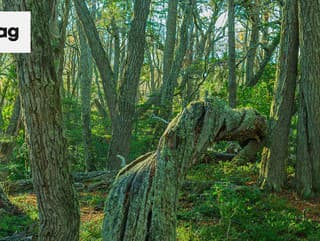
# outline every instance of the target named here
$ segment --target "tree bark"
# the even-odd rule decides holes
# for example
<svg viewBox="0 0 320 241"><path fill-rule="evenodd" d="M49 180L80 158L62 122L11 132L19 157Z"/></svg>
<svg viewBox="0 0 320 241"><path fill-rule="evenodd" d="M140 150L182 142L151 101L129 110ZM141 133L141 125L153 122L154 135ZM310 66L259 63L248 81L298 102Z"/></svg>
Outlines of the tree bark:
<svg viewBox="0 0 320 241"><path fill-rule="evenodd" d="M293 109L297 77L298 57L299 46L298 5L297 0L287 0L283 10L282 34L281 35L280 52L277 77L274 87L275 91L271 107L269 126L269 131L266 143L266 146L263 151L260 175L261 187L275 191L280 191L284 185L286 180L286 165L288 154L288 142L291 120Z"/></svg>
<svg viewBox="0 0 320 241"><path fill-rule="evenodd" d="M320 5L319 1L300 1L299 2L300 37L301 53L301 79L299 87L300 94L299 101L298 127L297 154L297 164L296 168L297 186L298 193L304 197L309 197L320 192L320 138L320 114L319 110L320 102L320 81L319 83L320 69L316 66L320 66L320 57L319 53L320 45L320 32L317 30L320 23Z"/></svg>
<svg viewBox="0 0 320 241"><path fill-rule="evenodd" d="M176 241L176 214L179 190L189 167L199 158L209 145L216 141L229 140L236 140L243 142L253 139L259 141L264 138L266 125L265 119L253 110L232 110L219 100L215 99L210 102L194 102L182 111L168 126L161 138L156 152L147 153L128 165L119 172L107 199L103 227L103 241L139 241L144 240L149 241L153 240Z"/></svg>
<svg viewBox="0 0 320 241"><path fill-rule="evenodd" d="M39 241L77 241L79 238L79 208L66 156L66 149L62 126L62 115L60 93L60 83L54 61L53 51L54 47L53 45L55 36L52 30L52 26L50 22L52 11L55 7L55 2L50 2L42 0L14 1L6 1L7 10L23 10L32 12L32 53L15 55L18 65L19 87L22 105L26 135L31 163L32 177L38 205L40 226L39 231ZM15 2L16 6L12 6Z"/></svg>
<svg viewBox="0 0 320 241"><path fill-rule="evenodd" d="M80 25L78 27L79 31L80 53L79 78L80 85L81 101L81 107L82 127L83 137L84 153L84 157L86 166L86 170L90 172L95 170L94 160L92 147L91 134L91 86L93 74L92 73L92 58L89 47L86 40L84 31Z"/></svg>
<svg viewBox="0 0 320 241"><path fill-rule="evenodd" d="M237 85L236 82L236 63L235 42L235 5L234 0L228 0L228 44L229 52L228 50L229 55L228 62L228 71L229 69L228 81L229 103L230 107L235 108L236 106Z"/></svg>
<svg viewBox="0 0 320 241"><path fill-rule="evenodd" d="M169 80L169 76L172 69L172 66L174 58L174 53L176 38L177 13L178 1L179 0L170 0L172 1L168 1L168 14L166 24L166 37L164 50L163 57L163 85L164 87Z"/></svg>
<svg viewBox="0 0 320 241"><path fill-rule="evenodd" d="M249 83L253 77L254 69L254 64L256 57L257 48L259 43L259 31L260 19L259 15L260 11L260 1L258 0L254 0L254 4L249 4L249 9L248 10L250 14L251 26L251 32L249 46L247 55L246 68L246 83Z"/></svg>

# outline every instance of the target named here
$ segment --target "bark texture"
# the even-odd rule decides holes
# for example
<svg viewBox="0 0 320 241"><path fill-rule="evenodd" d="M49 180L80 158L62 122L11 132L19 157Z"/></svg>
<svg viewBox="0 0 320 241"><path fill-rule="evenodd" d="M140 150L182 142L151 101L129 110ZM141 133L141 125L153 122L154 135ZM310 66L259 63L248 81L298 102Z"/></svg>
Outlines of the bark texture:
<svg viewBox="0 0 320 241"><path fill-rule="evenodd" d="M84 157L87 171L92 171L96 169L94 164L94 160L92 147L91 134L91 86L93 74L92 73L92 58L91 54L90 49L87 42L84 31L81 26L78 26L79 32L80 51L79 76L81 99L81 107L82 127L83 137L84 153Z"/></svg>
<svg viewBox="0 0 320 241"><path fill-rule="evenodd" d="M210 102L194 102L184 109L177 117L173 119L160 139L157 150L146 154L137 159L122 169L119 173L108 196L105 209L105 216L103 226L103 241L139 241L143 240L148 241L154 240L171 241L176 241L176 214L179 190L189 167L199 158L207 147L214 142L224 140L236 140L243 142L254 139L258 141L262 140L265 135L266 121L256 111L248 109L238 110L233 110L226 106L221 100L214 99Z"/></svg>
<svg viewBox="0 0 320 241"><path fill-rule="evenodd" d="M228 61L228 66L229 72L228 81L229 103L230 107L235 108L236 106L237 85L236 82L236 63L235 42L235 5L234 0L228 0L228 46L229 50L228 52L229 56Z"/></svg>
<svg viewBox="0 0 320 241"><path fill-rule="evenodd" d="M320 65L320 32L315 30L320 26L320 1L304 1L300 0L299 3L300 37L301 53L301 79L299 87L300 92L299 103L298 126L297 159L296 173L297 181L297 191L304 197L309 197L320 192L320 120L320 114L319 110L320 102L320 81L319 83L320 68L316 67Z"/></svg>
<svg viewBox="0 0 320 241"><path fill-rule="evenodd" d="M246 68L246 83L250 83L254 73L254 65L256 58L257 46L258 48L259 41L260 15L259 17L260 9L260 0L254 0L252 4L248 4L248 9L250 16L251 28L251 32L249 46L247 55Z"/></svg>
<svg viewBox="0 0 320 241"><path fill-rule="evenodd" d="M278 65L277 79L275 83L275 91L271 108L269 126L269 131L267 139L266 146L263 151L260 178L262 187L276 191L280 191L286 180L286 165L288 154L288 141L292 114L293 110L297 76L299 43L298 24L298 0L287 0L283 10L282 36L280 46L279 67Z"/></svg>
<svg viewBox="0 0 320 241"><path fill-rule="evenodd" d="M40 226L39 231L39 241L77 241L79 238L79 208L75 191L66 156L66 149L62 126L62 115L60 95L60 82L58 77L53 55L54 51L55 33L52 28L52 9L55 9L55 1L49 3L44 0L29 0L27 1L4 1L10 10L26 10L32 12L32 53L15 55L18 65L19 87L21 98L25 129L31 163L32 177L38 205ZM10 4L15 3L17 8Z"/></svg>

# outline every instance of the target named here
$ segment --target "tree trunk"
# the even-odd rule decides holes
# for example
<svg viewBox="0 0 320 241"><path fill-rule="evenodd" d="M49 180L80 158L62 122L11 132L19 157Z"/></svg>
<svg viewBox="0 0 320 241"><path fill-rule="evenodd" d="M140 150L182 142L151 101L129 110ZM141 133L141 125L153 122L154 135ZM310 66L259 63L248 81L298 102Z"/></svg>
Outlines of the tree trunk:
<svg viewBox="0 0 320 241"><path fill-rule="evenodd" d="M235 42L235 5L234 0L228 0L228 43L229 53L228 64L229 74L228 81L229 103L230 107L235 108L236 106L237 85L236 82L236 63Z"/></svg>
<svg viewBox="0 0 320 241"><path fill-rule="evenodd" d="M105 209L105 216L103 226L103 241L139 241L144 240L149 241L153 240L170 241L176 241L176 214L179 191L188 169L202 154L207 147L214 142L225 140L236 140L243 142L253 139L259 141L264 138L266 124L265 119L253 110L232 110L219 100L215 99L211 102L194 102L186 108L171 122L159 141L158 149L154 152L148 153L131 163L120 171L108 196Z"/></svg>
<svg viewBox="0 0 320 241"><path fill-rule="evenodd" d="M269 126L269 131L267 139L267 144L263 151L262 158L262 162L260 176L262 187L276 191L280 191L286 180L286 165L288 154L288 141L292 114L293 110L297 76L298 54L299 49L298 16L298 4L297 0L287 0L283 10L283 15L282 30L279 61L277 77L277 81L275 83L275 92L271 108Z"/></svg>
<svg viewBox="0 0 320 241"><path fill-rule="evenodd" d="M191 21L192 11L192 5L187 1L183 1L184 6L184 15L180 30L180 38L179 45L176 51L169 75L168 73L164 74L163 82L161 92L161 98L160 115L163 119L168 120L171 118L174 93L177 83L177 79L178 79L185 55L186 55L189 37L189 26ZM158 132L162 133L164 129L163 127L160 127ZM168 59L163 59L164 63ZM170 26L166 26L169 28L170 30Z"/></svg>
<svg viewBox="0 0 320 241"><path fill-rule="evenodd" d="M138 90L141 70L144 58L145 40L145 32L148 15L149 14L150 0L136 0L134 6L134 18L132 21L130 30L128 34L128 47L127 56L124 69L124 75L120 82L118 103L119 115L113 123L112 137L109 148L108 157L108 161L109 169L114 170L120 169L121 165L121 159L127 159L129 155L132 128L134 120L136 99Z"/></svg>
<svg viewBox="0 0 320 241"><path fill-rule="evenodd" d="M319 53L320 45L320 32L317 30L320 23L320 1L299 1L300 38L301 50L301 79L299 88L300 92L299 102L298 128L297 159L296 173L297 181L297 192L304 197L309 197L320 192L320 134L320 114L319 110L320 102L320 81L319 83L320 68L316 67L320 65L320 57Z"/></svg>
<svg viewBox="0 0 320 241"><path fill-rule="evenodd" d="M270 61L280 41L280 34L279 34L277 35L276 35L270 44L265 50L264 58L262 60L259 66L259 68L252 78L246 84L247 86L252 87L256 85L263 74L265 69L265 68Z"/></svg>
<svg viewBox="0 0 320 241"><path fill-rule="evenodd" d="M32 177L38 205L40 226L39 233L39 241L77 241L79 238L79 208L66 156L66 149L62 126L62 115L60 95L60 84L54 62L53 49L52 43L55 36L51 31L50 19L55 2L50 2L42 0L29 0L25 2L16 1L17 8L12 7L13 1L5 1L8 10L23 10L32 12L32 53L16 55L18 65L19 87L21 98L26 134L26 139L28 144L31 163Z"/></svg>
<svg viewBox="0 0 320 241"><path fill-rule="evenodd" d="M164 50L163 55L163 86L167 85L166 84L169 80L169 76L172 69L172 66L174 58L174 53L176 38L177 13L178 1L179 0L170 0L172 1L168 1L168 14L166 24L166 37Z"/></svg>
<svg viewBox="0 0 320 241"><path fill-rule="evenodd" d="M136 99L142 65L144 57L145 35L146 24L151 0L135 0L134 9L134 17L131 23L131 27L128 36L128 49L124 69L124 73L119 84L119 91L117 95L117 86L108 56L103 47L96 28L88 10L84 2L79 0L74 0L77 13L84 28L93 57L97 65L102 81L105 95L112 123L112 139L110 143L108 154L108 161L107 165L109 169L118 169L122 166L119 157L127 160L129 152L132 128L134 119Z"/></svg>
<svg viewBox="0 0 320 241"><path fill-rule="evenodd" d="M259 15L260 9L260 1L258 0L254 0L254 4L249 4L249 9L248 10L250 14L251 30L250 41L247 55L246 68L246 83L249 83L253 77L254 69L254 64L256 57L257 48L259 43L259 31L260 19Z"/></svg>
<svg viewBox="0 0 320 241"><path fill-rule="evenodd" d="M89 47L86 40L84 30L83 32L82 26L79 25L78 30L79 28L80 55L79 76L81 99L81 105L82 127L83 134L84 156L87 171L94 171L95 169L93 153L91 139L91 86L93 74L92 73L92 58Z"/></svg>

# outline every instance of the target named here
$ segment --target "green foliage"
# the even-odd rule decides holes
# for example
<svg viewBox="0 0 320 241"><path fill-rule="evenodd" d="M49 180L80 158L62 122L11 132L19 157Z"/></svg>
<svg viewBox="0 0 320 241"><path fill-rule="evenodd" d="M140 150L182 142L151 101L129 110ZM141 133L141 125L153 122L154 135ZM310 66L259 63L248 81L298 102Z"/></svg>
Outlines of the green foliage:
<svg viewBox="0 0 320 241"><path fill-rule="evenodd" d="M245 166L237 166L230 162L220 163L212 165L200 165L192 169L188 178L197 183L191 189L182 193L182 206L178 213L179 224L178 229L178 241L199 240L207 241L220 240L262 240L266 241L299 240L319 240L320 236L320 224L311 221L303 217L303 213L289 205L288 201L273 194L265 193L252 183L252 179L256 178L258 171L258 166L255 164L249 164ZM202 188L204 182L209 182L213 180L215 182L207 188Z"/></svg>
<svg viewBox="0 0 320 241"><path fill-rule="evenodd" d="M20 232L26 231L26 227L31 225L33 221L27 216L23 215L24 214L17 215L13 215L5 213L4 213L2 209L0 209L0 238L12 235L15 232L19 233Z"/></svg>

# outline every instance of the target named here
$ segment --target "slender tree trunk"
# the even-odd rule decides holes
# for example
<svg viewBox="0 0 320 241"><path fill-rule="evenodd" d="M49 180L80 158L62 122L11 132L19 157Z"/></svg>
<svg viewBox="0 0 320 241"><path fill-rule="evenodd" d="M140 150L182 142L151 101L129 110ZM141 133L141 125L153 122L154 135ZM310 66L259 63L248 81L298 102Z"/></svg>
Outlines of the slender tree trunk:
<svg viewBox="0 0 320 241"><path fill-rule="evenodd" d="M124 75L120 83L118 103L119 115L113 123L112 139L111 140L108 153L108 165L111 170L121 168L121 159L127 159L129 155L130 144L135 112L135 107L140 77L141 70L144 58L145 40L145 32L147 19L151 0L136 0L134 6L134 15L135 17L132 21L130 30L128 36L128 50L124 70Z"/></svg>
<svg viewBox="0 0 320 241"><path fill-rule="evenodd" d="M270 44L265 50L264 58L263 59L260 64L259 68L249 82L246 83L247 86L252 87L256 85L260 79L264 72L265 68L270 61L280 41L280 34L276 35L273 40Z"/></svg>
<svg viewBox="0 0 320 241"><path fill-rule="evenodd" d="M81 104L82 126L83 135L84 153L84 157L86 165L86 170L91 171L95 170L92 146L91 139L91 86L93 74L92 73L92 58L89 47L86 40L84 30L83 32L82 26L79 25L79 30L80 52L81 52L80 59L79 72L79 76L81 99Z"/></svg>
<svg viewBox="0 0 320 241"><path fill-rule="evenodd" d="M107 165L109 169L119 169L121 166L121 159L127 159L129 152L132 128L134 119L136 98L139 84L140 74L144 58L145 34L146 24L150 6L150 0L135 0L134 9L134 16L128 36L128 49L124 67L124 73L119 84L119 91L117 91L117 86L108 56L103 47L96 28L88 10L84 2L79 0L74 0L77 13L84 28L93 57L96 63L102 80L105 97L108 107L112 123L112 137L109 148Z"/></svg>
<svg viewBox="0 0 320 241"><path fill-rule="evenodd" d="M297 159L296 173L297 181L297 192L304 197L309 197L320 192L320 133L320 114L319 110L320 106L320 84L319 80L320 72L320 57L319 53L320 45L320 32L318 30L320 23L320 2L315 0L311 1L304 1L300 0L299 3L300 36L301 52L301 79L299 89L300 93L299 102L298 128Z"/></svg>
<svg viewBox="0 0 320 241"><path fill-rule="evenodd" d="M161 92L161 102L160 115L163 119L168 120L171 118L172 112L172 108L174 96L174 92L177 84L177 82L187 50L188 43L189 37L189 28L191 20L192 6L188 1L183 1L184 5L184 15L180 30L180 38L179 45L176 51L170 72L166 79L163 79L163 82ZM157 133L161 134L165 127L160 127ZM164 62L168 60L163 59Z"/></svg>
<svg viewBox="0 0 320 241"><path fill-rule="evenodd" d="M60 95L60 83L54 63L53 49L51 42L54 37L51 31L51 26L49 22L55 2L49 3L43 0L29 0L23 3L19 1L15 1L18 8L12 7L13 1L5 1L8 10L28 10L32 12L32 53L16 55L18 66L19 86L26 133L26 138L29 149L29 156L31 161L32 177L38 205L40 226L39 233L39 241L77 241L79 238L79 208L73 183L66 156L66 151L65 140L63 136L62 123L62 115Z"/></svg>
<svg viewBox="0 0 320 241"><path fill-rule="evenodd" d="M163 57L163 86L167 85L166 84L169 80L169 76L172 69L172 66L174 58L174 53L176 38L177 18L177 14L178 0L170 0L172 1L168 1L168 14L166 24L166 37L164 50Z"/></svg>
<svg viewBox="0 0 320 241"><path fill-rule="evenodd" d="M228 54L229 52L228 64L229 74L228 81L229 103L230 107L235 108L236 106L237 85L236 82L236 66L235 43L235 5L234 0L228 0L228 47L229 49Z"/></svg>
<svg viewBox="0 0 320 241"><path fill-rule="evenodd" d="M143 155L120 171L108 196L105 209L105 216L103 226L103 241L151 241L155 240L168 241L176 241L176 214L180 187L189 168L202 154L205 149L213 142L225 140L236 140L243 142L253 139L263 139L265 132L265 119L253 110L232 110L219 100L214 98L211 103L195 102L183 110L168 126L160 140L156 151Z"/></svg>
<svg viewBox="0 0 320 241"><path fill-rule="evenodd" d="M290 128L291 118L293 110L297 76L298 54L299 47L298 18L298 0L287 0L283 10L283 18L279 60L277 78L275 85L275 91L271 108L269 126L269 131L267 139L267 144L262 153L262 160L260 176L262 187L276 191L280 191L286 180L286 165L288 154L288 140Z"/></svg>
<svg viewBox="0 0 320 241"><path fill-rule="evenodd" d="M259 41L259 31L260 19L259 15L260 9L260 0L255 0L253 4L249 4L250 9L248 11L250 12L251 24L251 30L250 41L247 55L246 68L246 83L249 83L253 77L254 71L254 65L256 58L256 54Z"/></svg>

